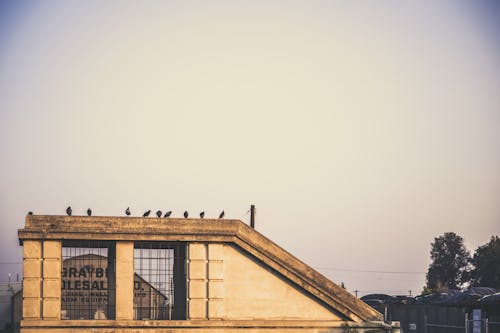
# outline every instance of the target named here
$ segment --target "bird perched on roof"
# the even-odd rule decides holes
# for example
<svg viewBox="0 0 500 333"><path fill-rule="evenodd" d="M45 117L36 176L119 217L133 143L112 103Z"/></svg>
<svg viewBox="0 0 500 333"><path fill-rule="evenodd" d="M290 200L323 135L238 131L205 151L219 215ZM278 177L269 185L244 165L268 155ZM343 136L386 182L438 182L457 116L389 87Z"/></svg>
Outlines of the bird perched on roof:
<svg viewBox="0 0 500 333"><path fill-rule="evenodd" d="M150 210L146 211L143 215L143 217L148 217L150 215L151 211L152 210Z"/></svg>
<svg viewBox="0 0 500 333"><path fill-rule="evenodd" d="M172 211L167 211L164 216L166 218L170 217L172 213Z"/></svg>
<svg viewBox="0 0 500 333"><path fill-rule="evenodd" d="M225 215L225 213L226 212L222 211L219 216L218 218L221 219L223 219Z"/></svg>
<svg viewBox="0 0 500 333"><path fill-rule="evenodd" d="M66 210L67 215L70 216L72 215L72 210L70 206L68 206Z"/></svg>
<svg viewBox="0 0 500 333"><path fill-rule="evenodd" d="M29 211L27 215L33 215L33 212L31 211Z"/></svg>
<svg viewBox="0 0 500 333"><path fill-rule="evenodd" d="M87 210L87 215L90 216L92 215L92 211L89 207Z"/></svg>
<svg viewBox="0 0 500 333"><path fill-rule="evenodd" d="M201 211L199 215L201 219L203 219L205 215L205 213L203 210L202 213Z"/></svg>
<svg viewBox="0 0 500 333"><path fill-rule="evenodd" d="M188 213L186 210L183 215L184 215L184 218L188 218Z"/></svg>
<svg viewBox="0 0 500 333"><path fill-rule="evenodd" d="M125 214L128 216L132 215L131 214L129 207L127 207L126 211L125 209Z"/></svg>
<svg viewBox="0 0 500 333"><path fill-rule="evenodd" d="M159 219L162 215L162 213L159 209L156 213L156 215Z"/></svg>

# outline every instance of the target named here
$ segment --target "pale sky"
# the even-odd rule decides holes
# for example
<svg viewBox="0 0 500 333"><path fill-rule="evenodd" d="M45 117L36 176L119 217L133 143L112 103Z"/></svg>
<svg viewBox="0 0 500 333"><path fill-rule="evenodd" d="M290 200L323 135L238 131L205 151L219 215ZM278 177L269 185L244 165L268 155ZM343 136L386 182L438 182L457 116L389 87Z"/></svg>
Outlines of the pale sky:
<svg viewBox="0 0 500 333"><path fill-rule="evenodd" d="M353 293L418 294L424 285L432 239L450 230L461 235L471 251L500 232L500 6L493 1L345 1L0 1L0 281L7 281L9 272L21 272L22 249L18 246L17 229L23 226L26 213L62 215L69 204L78 216L91 207L96 215L122 215L128 205L136 216L149 209L173 210L176 217L187 209L193 216L204 209L210 218L224 209L227 217L248 221L247 211L251 203L257 206L257 230Z"/></svg>

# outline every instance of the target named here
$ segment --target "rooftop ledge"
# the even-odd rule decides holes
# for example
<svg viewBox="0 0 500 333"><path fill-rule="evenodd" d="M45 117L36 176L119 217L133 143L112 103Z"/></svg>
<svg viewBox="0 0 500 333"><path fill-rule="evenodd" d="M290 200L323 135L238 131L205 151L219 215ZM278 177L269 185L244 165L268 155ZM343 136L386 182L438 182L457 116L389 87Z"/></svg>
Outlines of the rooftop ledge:
<svg viewBox="0 0 500 333"><path fill-rule="evenodd" d="M381 314L301 261L297 258L255 230L239 220L225 219L196 219L192 218L184 219L176 218L76 216L28 215L25 224L25 228L18 230L19 240L21 244L26 240L110 240L159 241L219 242L233 243L259 260L265 265L274 270L321 301L348 321L358 322L379 321L383 319Z"/></svg>
<svg viewBox="0 0 500 333"><path fill-rule="evenodd" d="M377 329L378 328L389 329L392 327L399 327L399 322L391 325L380 321L365 322L359 323L344 321L320 321L316 320L312 321L306 320L260 320L255 320L24 320L20 323L22 328L51 328L55 329L60 328L79 328L83 327L87 328L222 328L226 327L231 328L274 328L278 329L291 328L343 328L347 327L352 328Z"/></svg>

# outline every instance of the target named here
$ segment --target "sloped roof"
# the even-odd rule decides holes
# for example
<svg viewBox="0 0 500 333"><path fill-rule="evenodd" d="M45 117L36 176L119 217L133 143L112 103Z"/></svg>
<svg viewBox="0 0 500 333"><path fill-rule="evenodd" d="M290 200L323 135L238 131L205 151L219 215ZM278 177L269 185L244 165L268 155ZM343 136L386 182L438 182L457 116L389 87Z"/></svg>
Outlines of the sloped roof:
<svg viewBox="0 0 500 333"><path fill-rule="evenodd" d="M500 304L500 292L499 292L489 295L484 296L478 301L482 304Z"/></svg>
<svg viewBox="0 0 500 333"><path fill-rule="evenodd" d="M357 322L382 320L381 314L303 262L255 230L251 228L239 220L222 219L197 219L155 218L121 217L32 215L26 217L25 228L18 231L20 243L28 239L80 240L84 239L152 241L200 241L233 243L259 260L268 267L274 270L348 320Z"/></svg>

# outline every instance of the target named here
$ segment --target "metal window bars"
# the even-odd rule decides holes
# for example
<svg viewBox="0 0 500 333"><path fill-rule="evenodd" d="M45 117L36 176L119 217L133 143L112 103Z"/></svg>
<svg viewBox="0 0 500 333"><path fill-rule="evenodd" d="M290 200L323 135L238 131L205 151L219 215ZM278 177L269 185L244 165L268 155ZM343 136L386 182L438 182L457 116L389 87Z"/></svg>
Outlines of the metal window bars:
<svg viewBox="0 0 500 333"><path fill-rule="evenodd" d="M134 250L134 265L135 269L134 280L134 320L161 320L186 319L186 307L185 244L178 242L136 242Z"/></svg>
<svg viewBox="0 0 500 333"><path fill-rule="evenodd" d="M115 304L116 282L115 263L116 259L115 250L115 243L108 241L86 241L63 241L62 246L62 257L63 261L61 274L62 280L61 289L61 319L77 319L92 320L115 319Z"/></svg>

